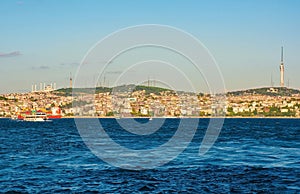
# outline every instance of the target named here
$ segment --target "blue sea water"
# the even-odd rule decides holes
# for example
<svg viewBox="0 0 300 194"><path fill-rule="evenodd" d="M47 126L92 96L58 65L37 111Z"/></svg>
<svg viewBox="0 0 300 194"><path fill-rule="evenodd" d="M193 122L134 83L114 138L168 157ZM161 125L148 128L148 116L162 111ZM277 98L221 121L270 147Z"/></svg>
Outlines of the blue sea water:
<svg viewBox="0 0 300 194"><path fill-rule="evenodd" d="M94 155L85 144L80 136L73 119L62 119L51 122L34 123L30 122L18 122L7 119L0 119L0 192L45 193L136 193L174 193L178 192L189 193L300 193L300 119L226 119L222 130L213 147L204 155L200 156L198 153L201 142L208 124L209 119L200 119L197 131L192 141L188 146L178 157L166 164L153 169L137 171L115 167L103 161ZM115 119L100 119L101 124L106 127L107 132L114 141L131 149L150 149L162 145L173 136L179 123L179 119L167 119L161 129L154 134L141 136L129 133L121 129ZM137 121L142 123L148 121L141 119Z"/></svg>

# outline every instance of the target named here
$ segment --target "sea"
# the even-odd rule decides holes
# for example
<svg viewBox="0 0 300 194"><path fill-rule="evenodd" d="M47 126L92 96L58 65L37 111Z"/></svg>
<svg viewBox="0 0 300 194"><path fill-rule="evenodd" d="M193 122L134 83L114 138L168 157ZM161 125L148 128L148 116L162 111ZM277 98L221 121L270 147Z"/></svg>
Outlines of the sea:
<svg viewBox="0 0 300 194"><path fill-rule="evenodd" d="M15 121L8 119L0 119L0 193L300 193L300 119L242 118L229 118L224 120L224 125L212 147L204 154L199 154L199 148L206 132L210 119L200 119L192 138L185 146L180 147L180 138L176 140L179 153L173 158L166 162L163 157L168 155L170 150L163 147L176 133L181 122L181 118L170 118L164 120L162 126L156 131L150 134L138 134L122 129L117 119L97 119L106 132L107 136L105 141L101 139L92 144L86 142L74 119L58 119L51 122L29 122ZM149 152L160 148L160 154L146 162L163 161L154 167L130 169L126 168L126 161L132 168L139 158L136 154L140 151ZM125 160L129 155L112 155L109 159L105 150L101 153L101 146L106 143L108 138L128 152L132 150L131 160ZM138 123L144 124L151 121L146 119L134 119ZM193 123L192 119L186 118L187 123ZM90 131L88 122L86 128ZM187 124L185 130L190 130Z"/></svg>

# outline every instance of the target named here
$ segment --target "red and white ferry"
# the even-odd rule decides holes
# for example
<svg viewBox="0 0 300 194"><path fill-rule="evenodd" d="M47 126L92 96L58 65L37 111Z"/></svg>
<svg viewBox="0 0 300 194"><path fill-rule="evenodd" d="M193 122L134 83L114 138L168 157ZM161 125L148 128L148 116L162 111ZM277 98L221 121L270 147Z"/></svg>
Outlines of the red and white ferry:
<svg viewBox="0 0 300 194"><path fill-rule="evenodd" d="M59 107L53 107L51 110L51 112L47 112L47 115L48 119L60 119L62 117L61 110Z"/></svg>
<svg viewBox="0 0 300 194"><path fill-rule="evenodd" d="M59 119L62 117L61 110L59 107L53 107L50 112L45 112L40 110L34 111L36 110L21 112L16 114L11 117L14 120L34 121L45 121L55 119Z"/></svg>

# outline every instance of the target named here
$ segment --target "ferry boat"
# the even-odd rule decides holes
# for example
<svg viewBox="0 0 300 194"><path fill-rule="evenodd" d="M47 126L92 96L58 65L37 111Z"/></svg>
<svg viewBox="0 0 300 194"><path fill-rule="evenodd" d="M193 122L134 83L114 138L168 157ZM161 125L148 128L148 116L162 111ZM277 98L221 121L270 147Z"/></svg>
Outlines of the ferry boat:
<svg viewBox="0 0 300 194"><path fill-rule="evenodd" d="M51 112L47 112L47 117L50 119L60 119L62 117L61 113L61 109L58 107L53 107L51 110Z"/></svg>
<svg viewBox="0 0 300 194"><path fill-rule="evenodd" d="M62 117L61 113L61 109L58 107L53 107L50 112L49 110L48 113L45 109L43 110L28 110L23 112L19 112L14 115L11 116L11 119L14 120L34 121L45 121L55 119L59 119Z"/></svg>
<svg viewBox="0 0 300 194"><path fill-rule="evenodd" d="M41 112L37 112L36 114L26 115L25 116L23 119L24 121L39 122L43 122L48 120L47 115L45 113Z"/></svg>

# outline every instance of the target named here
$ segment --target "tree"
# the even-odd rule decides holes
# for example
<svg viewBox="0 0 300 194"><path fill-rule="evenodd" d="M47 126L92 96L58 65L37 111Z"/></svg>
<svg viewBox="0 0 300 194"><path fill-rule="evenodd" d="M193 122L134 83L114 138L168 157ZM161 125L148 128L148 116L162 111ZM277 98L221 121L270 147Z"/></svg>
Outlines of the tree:
<svg viewBox="0 0 300 194"><path fill-rule="evenodd" d="M255 107L255 110L253 112L254 115L257 115L258 113L257 109Z"/></svg>

